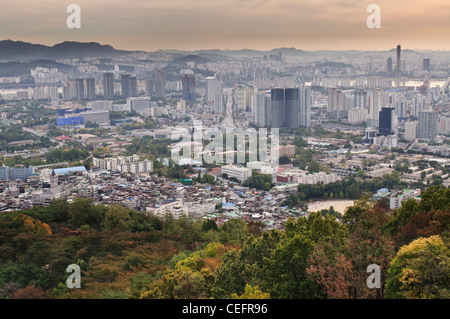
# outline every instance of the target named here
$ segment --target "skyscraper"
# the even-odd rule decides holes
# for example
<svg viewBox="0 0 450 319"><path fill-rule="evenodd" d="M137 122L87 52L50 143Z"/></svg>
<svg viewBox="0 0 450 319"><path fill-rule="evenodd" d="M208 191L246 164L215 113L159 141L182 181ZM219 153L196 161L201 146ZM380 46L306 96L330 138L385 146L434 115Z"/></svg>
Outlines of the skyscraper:
<svg viewBox="0 0 450 319"><path fill-rule="evenodd" d="M145 92L147 97L153 97L155 96L154 85L154 81L153 77L149 77L146 79L145 86Z"/></svg>
<svg viewBox="0 0 450 319"><path fill-rule="evenodd" d="M387 60L387 68L386 70L388 74L392 74L393 68L393 62L391 57L390 56Z"/></svg>
<svg viewBox="0 0 450 319"><path fill-rule="evenodd" d="M294 128L301 126L304 127L310 127L311 107L311 92L309 87L301 87L299 88L275 88L271 90L271 96L269 110L267 113L267 120L272 128L277 128L285 127ZM260 116L264 109L260 109L258 115L261 119L257 120L262 122L264 116Z"/></svg>
<svg viewBox="0 0 450 319"><path fill-rule="evenodd" d="M285 114L285 121L284 126L291 128L295 128L299 126L300 99L299 94L300 93L298 88L285 88L284 91Z"/></svg>
<svg viewBox="0 0 450 319"><path fill-rule="evenodd" d="M105 100L113 100L114 98L114 73L110 72L106 73L103 73L103 95Z"/></svg>
<svg viewBox="0 0 450 319"><path fill-rule="evenodd" d="M206 102L210 102L213 101L216 93L220 88L220 84L218 80L214 77L207 77L206 80L206 93L205 91L206 98Z"/></svg>
<svg viewBox="0 0 450 319"><path fill-rule="evenodd" d="M186 74L182 76L182 98L186 101L195 101L196 97L195 88L195 75L191 74Z"/></svg>
<svg viewBox="0 0 450 319"><path fill-rule="evenodd" d="M311 107L312 99L311 88L306 86L301 86L299 89L299 98L300 108L298 116L299 116L299 126L304 127L310 127L311 125Z"/></svg>
<svg viewBox="0 0 450 319"><path fill-rule="evenodd" d="M385 135L385 136L393 134L393 132L394 108L387 107L383 107L381 111L379 113L379 134L381 135Z"/></svg>
<svg viewBox="0 0 450 319"><path fill-rule="evenodd" d="M419 112L417 132L417 136L418 138L427 139L433 141L435 140L437 133L437 117L438 113L436 111L430 110L424 110L426 111L421 111Z"/></svg>
<svg viewBox="0 0 450 319"><path fill-rule="evenodd" d="M160 70L156 70L155 73L155 79L154 83L155 89L155 96L157 97L164 98L166 94L166 90L165 75L164 71Z"/></svg>
<svg viewBox="0 0 450 319"><path fill-rule="evenodd" d="M431 67L430 69L430 60L429 58L425 58L424 60L423 58L423 70L430 71Z"/></svg>
<svg viewBox="0 0 450 319"><path fill-rule="evenodd" d="M77 100L81 100L85 99L84 80L83 78L78 78L75 83L76 91L76 98Z"/></svg>
<svg viewBox="0 0 450 319"><path fill-rule="evenodd" d="M255 120L257 125L260 126L265 127L270 126L269 114L271 105L271 95L270 91L262 91L264 92L259 92L255 93L254 97L255 99Z"/></svg>
<svg viewBox="0 0 450 319"><path fill-rule="evenodd" d="M122 74L121 77L121 95L124 99L125 98L131 97L130 92L130 79L131 75L129 74Z"/></svg>
<svg viewBox="0 0 450 319"><path fill-rule="evenodd" d="M87 78L86 81L86 99L90 100L94 100L96 98L95 87L95 78Z"/></svg>
<svg viewBox="0 0 450 319"><path fill-rule="evenodd" d="M137 97L138 95L138 86L137 77L135 76L130 76L129 81L129 97Z"/></svg>
<svg viewBox="0 0 450 319"><path fill-rule="evenodd" d="M271 101L269 117L270 117L270 126L274 128L280 128L285 126L285 104L284 89L280 88L272 88L271 91Z"/></svg>
<svg viewBox="0 0 450 319"><path fill-rule="evenodd" d="M214 97L214 112L217 113L223 113L224 103L224 98L223 91L221 90L217 90Z"/></svg>
<svg viewBox="0 0 450 319"><path fill-rule="evenodd" d="M398 45L397 48L397 57L396 72L396 76L399 77L400 77L401 73L401 45Z"/></svg>

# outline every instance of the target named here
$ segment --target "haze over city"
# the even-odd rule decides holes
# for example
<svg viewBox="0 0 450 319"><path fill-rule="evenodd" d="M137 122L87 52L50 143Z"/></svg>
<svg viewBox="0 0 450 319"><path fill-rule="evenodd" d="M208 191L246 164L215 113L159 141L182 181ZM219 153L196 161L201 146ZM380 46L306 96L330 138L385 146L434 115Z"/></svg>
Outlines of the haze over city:
<svg viewBox="0 0 450 319"><path fill-rule="evenodd" d="M131 2L99 0L94 2L85 0L75 1L81 8L81 29L67 29L66 24L68 2L48 0L37 1L26 0L4 3L0 12L0 38L51 45L67 40L74 41L108 43L119 49L152 51L160 49L181 49L185 50L208 49L252 49L267 50L278 47L293 47L304 50L389 50L401 41L404 48L428 50L450 50L450 43L446 40L450 31L450 2L445 0L420 1L382 0L375 2L381 7L381 29L369 29L365 23L369 15L366 11L371 1L349 0L320 0L314 1L274 0L242 0L223 1L219 0L203 1L159 0L153 1L135 0Z"/></svg>

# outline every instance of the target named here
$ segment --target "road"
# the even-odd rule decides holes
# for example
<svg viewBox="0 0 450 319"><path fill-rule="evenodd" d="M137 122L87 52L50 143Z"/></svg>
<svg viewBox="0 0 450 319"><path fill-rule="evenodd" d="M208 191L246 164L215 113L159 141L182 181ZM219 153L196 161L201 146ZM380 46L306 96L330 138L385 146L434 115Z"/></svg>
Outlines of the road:
<svg viewBox="0 0 450 319"><path fill-rule="evenodd" d="M227 94L226 111L226 115L222 123L224 128L230 128L234 129L236 127L234 123L233 116L233 104L232 91L231 89L227 89L223 91Z"/></svg>

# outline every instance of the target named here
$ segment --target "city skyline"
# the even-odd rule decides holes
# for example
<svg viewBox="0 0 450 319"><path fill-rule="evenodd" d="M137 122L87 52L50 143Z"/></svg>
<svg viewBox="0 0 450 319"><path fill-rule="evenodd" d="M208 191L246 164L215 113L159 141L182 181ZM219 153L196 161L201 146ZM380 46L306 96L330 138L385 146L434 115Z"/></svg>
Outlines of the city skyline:
<svg viewBox="0 0 450 319"><path fill-rule="evenodd" d="M224 3L217 0L210 1L206 4L197 0L187 1L172 0L168 1L152 1L134 0L131 5L116 1L98 1L91 3L85 0L76 1L81 9L81 29L69 29L66 25L68 3L55 3L45 0L38 2L28 0L3 7L0 13L0 38L52 45L67 40L71 41L108 43L118 49L149 51L175 49L181 50L222 49L238 50L243 49L268 50L281 47L293 47L304 50L369 50L382 51L391 49L400 42L403 48L426 50L450 50L450 44L444 44L449 31L450 3L444 0L432 0L424 4L418 0L408 1L376 1L381 9L381 29L369 29L365 23L369 15L367 8L370 2L352 0L314 1L300 3L290 0L244 0Z"/></svg>

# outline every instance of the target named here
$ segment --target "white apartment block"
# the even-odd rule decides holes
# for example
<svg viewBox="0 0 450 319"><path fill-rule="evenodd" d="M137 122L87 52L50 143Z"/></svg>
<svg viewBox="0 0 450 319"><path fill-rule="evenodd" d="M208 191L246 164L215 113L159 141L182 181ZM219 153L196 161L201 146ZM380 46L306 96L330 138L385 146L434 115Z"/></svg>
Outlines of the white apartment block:
<svg viewBox="0 0 450 319"><path fill-rule="evenodd" d="M228 165L226 166L222 166L222 174L227 174L229 179L230 178L235 178L240 182L242 183L252 176L252 169L250 168L243 167L239 167L232 165Z"/></svg>
<svg viewBox="0 0 450 319"><path fill-rule="evenodd" d="M182 200L178 200L174 201L173 200L169 200L158 204L154 204L150 206L146 207L146 213L154 215L162 218L171 215L174 219L178 219L184 216L187 217L189 212L188 208L184 206Z"/></svg>
<svg viewBox="0 0 450 319"><path fill-rule="evenodd" d="M405 140L410 141L414 141L417 137L417 122L408 122L406 123L405 124Z"/></svg>
<svg viewBox="0 0 450 319"><path fill-rule="evenodd" d="M327 174L323 172L312 174L298 176L298 183L300 184L315 185L321 183L325 185L331 183L339 181L341 178L336 174Z"/></svg>
<svg viewBox="0 0 450 319"><path fill-rule="evenodd" d="M390 197L390 209L397 209L401 207L403 202L408 199L418 197L421 193L421 189L416 189L418 190L405 190L399 194Z"/></svg>
<svg viewBox="0 0 450 319"><path fill-rule="evenodd" d="M118 171L123 173L140 174L148 173L152 171L153 169L153 162L148 160L144 160L146 161L143 161L128 163L120 165L117 166Z"/></svg>
<svg viewBox="0 0 450 319"><path fill-rule="evenodd" d="M138 162L140 158L139 155L134 154L134 155L126 157L117 157L111 158L113 157L107 158L102 159L93 157L93 167L96 168L109 171L118 171L118 167L122 165L131 163Z"/></svg>

